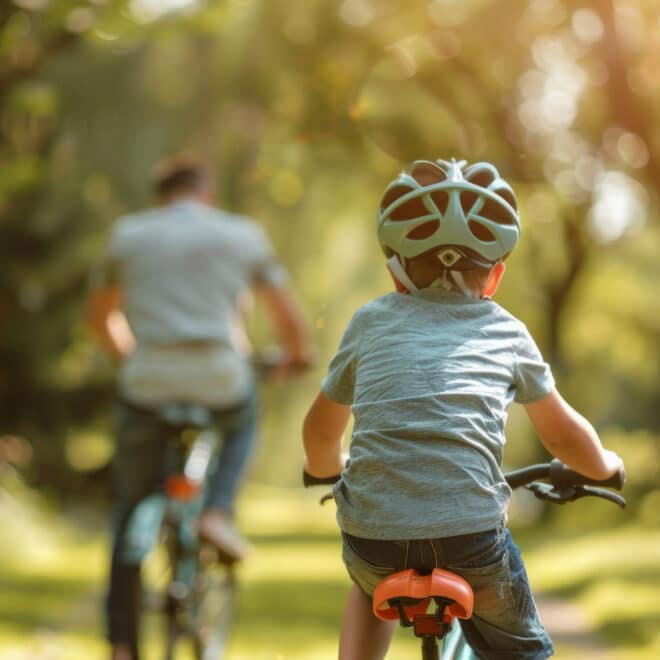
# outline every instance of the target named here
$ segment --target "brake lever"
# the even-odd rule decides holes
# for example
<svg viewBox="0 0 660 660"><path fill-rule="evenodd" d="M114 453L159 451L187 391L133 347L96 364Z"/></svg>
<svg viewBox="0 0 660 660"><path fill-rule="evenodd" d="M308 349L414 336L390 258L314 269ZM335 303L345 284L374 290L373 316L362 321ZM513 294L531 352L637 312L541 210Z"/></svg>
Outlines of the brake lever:
<svg viewBox="0 0 660 660"><path fill-rule="evenodd" d="M577 488L584 492L577 497L592 496L598 497L613 502L623 509L625 509L627 502L623 497L606 489L588 486L582 486Z"/></svg>
<svg viewBox="0 0 660 660"><path fill-rule="evenodd" d="M534 494L537 499L549 501L555 504L563 504L576 499L575 487L566 488L559 490L555 489L552 485L539 482L533 482L533 483L526 485L525 488Z"/></svg>
<svg viewBox="0 0 660 660"><path fill-rule="evenodd" d="M323 505L328 501L332 500L334 499L334 495L332 492L328 492L321 497L319 501L320 504Z"/></svg>
<svg viewBox="0 0 660 660"><path fill-rule="evenodd" d="M550 484L535 482L526 486L526 489L530 491L539 499L549 501L555 504L561 504L574 501L583 497L592 496L601 498L613 502L622 508L626 508L626 500L621 496L606 489L588 486L573 486L557 489Z"/></svg>

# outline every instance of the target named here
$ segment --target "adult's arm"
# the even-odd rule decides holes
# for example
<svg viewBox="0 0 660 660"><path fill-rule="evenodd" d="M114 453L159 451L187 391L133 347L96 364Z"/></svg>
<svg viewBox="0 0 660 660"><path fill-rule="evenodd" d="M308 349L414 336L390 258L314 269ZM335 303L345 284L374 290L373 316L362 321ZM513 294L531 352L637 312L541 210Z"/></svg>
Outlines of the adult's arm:
<svg viewBox="0 0 660 660"><path fill-rule="evenodd" d="M260 284L254 288L257 297L264 306L273 324L275 333L282 348L285 352L287 361L291 365L305 366L311 362L311 345L307 325L299 308L288 288L267 284Z"/></svg>
<svg viewBox="0 0 660 660"><path fill-rule="evenodd" d="M135 340L122 309L123 293L121 286L113 284L99 287L93 290L88 300L86 311L86 321L100 345L108 354L117 359L122 359L132 351L135 344Z"/></svg>

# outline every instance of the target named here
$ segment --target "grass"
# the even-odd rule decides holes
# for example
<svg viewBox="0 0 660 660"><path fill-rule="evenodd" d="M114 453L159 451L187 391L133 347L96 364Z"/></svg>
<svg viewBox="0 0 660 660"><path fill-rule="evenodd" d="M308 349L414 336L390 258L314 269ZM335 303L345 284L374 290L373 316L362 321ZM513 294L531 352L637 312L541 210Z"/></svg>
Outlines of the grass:
<svg viewBox="0 0 660 660"><path fill-rule="evenodd" d="M324 660L336 657L336 640L342 608L350 585L341 561L339 537L334 518L334 505L318 506L319 492L248 485L239 512L241 525L256 546L256 551L240 568L239 610L227 660ZM107 535L97 521L91 526L78 517L63 519L27 490L0 490L0 585L0 656L5 660L87 660L107 657L107 648L103 640L102 601L107 558ZM660 655L660 530L631 525L612 529L604 527L580 535L570 531L536 530L519 536L534 589L564 598L579 606L604 642L609 660L643 660ZM408 631L398 630L388 658L399 660L418 659L418 643ZM584 640L557 638L557 659L568 660L602 657L585 651ZM146 622L147 660L157 660L154 622Z"/></svg>
<svg viewBox="0 0 660 660"><path fill-rule="evenodd" d="M641 660L660 656L660 530L643 527L633 523L612 529L564 538L553 538L549 535L532 551L525 553L526 563L532 583L537 590L557 594L577 604L583 609L595 631L613 651L613 657L629 660Z"/></svg>
<svg viewBox="0 0 660 660"><path fill-rule="evenodd" d="M0 657L7 660L102 658L104 650L98 608L105 569L104 536L97 531L87 531L67 523L49 509L46 500L25 489L16 480L7 491L0 486L0 593Z"/></svg>
<svg viewBox="0 0 660 660"><path fill-rule="evenodd" d="M341 547L333 502L320 507L318 501L323 491L262 488L254 486L249 489L244 507L240 512L246 530L257 545L258 551L245 565L241 574L242 594L235 637L230 649L230 659L235 660L287 659L322 660L335 657L340 618L350 586L341 558ZM419 642L410 634L402 630L397 632L390 657L403 659L419 657Z"/></svg>

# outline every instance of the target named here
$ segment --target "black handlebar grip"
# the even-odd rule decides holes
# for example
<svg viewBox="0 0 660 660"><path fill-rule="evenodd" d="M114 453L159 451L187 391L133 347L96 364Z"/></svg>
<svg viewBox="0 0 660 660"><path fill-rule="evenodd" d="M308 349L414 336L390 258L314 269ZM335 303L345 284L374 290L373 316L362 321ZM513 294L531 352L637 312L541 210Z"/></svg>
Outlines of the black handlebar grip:
<svg viewBox="0 0 660 660"><path fill-rule="evenodd" d="M303 483L305 487L308 487L318 485L332 485L341 479L341 474L321 478L310 475L307 471L303 470Z"/></svg>
<svg viewBox="0 0 660 660"><path fill-rule="evenodd" d="M559 489L577 485L590 485L613 488L621 490L626 480L626 473L623 467L615 474L604 480L598 480L587 477L569 468L558 459L553 459L550 465L549 477L553 485Z"/></svg>

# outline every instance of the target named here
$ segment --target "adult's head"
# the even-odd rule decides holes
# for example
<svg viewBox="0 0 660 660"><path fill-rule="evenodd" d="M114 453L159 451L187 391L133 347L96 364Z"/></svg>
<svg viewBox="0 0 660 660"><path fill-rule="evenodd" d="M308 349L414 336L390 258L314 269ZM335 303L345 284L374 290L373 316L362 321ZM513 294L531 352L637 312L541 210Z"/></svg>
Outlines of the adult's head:
<svg viewBox="0 0 660 660"><path fill-rule="evenodd" d="M497 282L503 272L502 261L516 245L520 234L520 220L514 191L491 163L481 162L468 165L465 161L415 160L387 186L378 210L378 235L381 246L389 260L388 265L395 276L407 289L441 285L450 288L456 287L468 295L481 295L494 269L499 273Z"/></svg>
<svg viewBox="0 0 660 660"><path fill-rule="evenodd" d="M153 170L152 183L155 196L159 204L166 204L180 198L191 198L202 202L212 204L215 200L215 194L213 182L209 171L198 160L187 154L182 154L167 158L157 163Z"/></svg>

